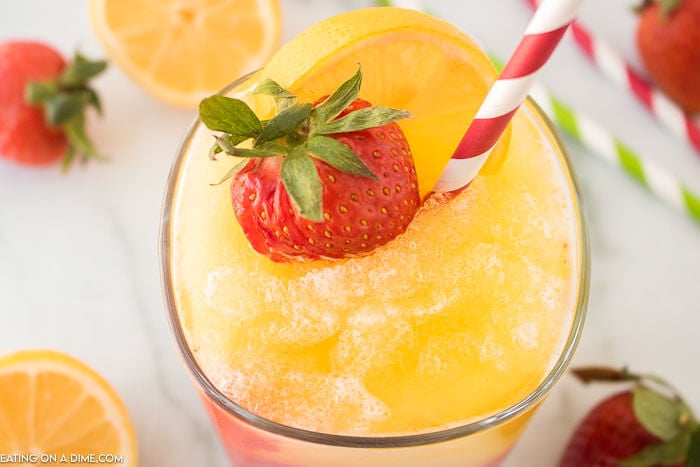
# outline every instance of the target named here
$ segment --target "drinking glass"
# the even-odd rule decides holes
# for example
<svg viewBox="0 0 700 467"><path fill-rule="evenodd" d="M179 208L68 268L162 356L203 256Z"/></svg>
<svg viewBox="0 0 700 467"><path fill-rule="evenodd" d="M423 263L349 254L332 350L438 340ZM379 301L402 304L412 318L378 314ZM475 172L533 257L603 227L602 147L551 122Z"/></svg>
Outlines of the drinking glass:
<svg viewBox="0 0 700 467"><path fill-rule="evenodd" d="M577 297L574 310L562 310L572 314L571 324L560 354L551 358L555 362L548 373L535 389L517 403L487 417L438 431L390 436L350 436L315 432L284 425L261 417L240 406L220 391L203 371L188 343L175 296L172 277L173 265L171 259L173 235L171 220L180 177L187 158L191 155L190 146L197 132L208 131L197 118L186 134L174 161L167 184L161 219L160 254L162 285L168 321L175 344L230 459L234 466L403 466L450 465L482 467L499 465L513 447L537 408L567 368L581 335L587 305L590 265L587 227L578 185L568 154L553 125L533 100L528 98L521 111L534 121L558 158L561 172L569 185L575 216L578 254ZM254 79L249 74L222 90L222 94L233 95L248 91Z"/></svg>

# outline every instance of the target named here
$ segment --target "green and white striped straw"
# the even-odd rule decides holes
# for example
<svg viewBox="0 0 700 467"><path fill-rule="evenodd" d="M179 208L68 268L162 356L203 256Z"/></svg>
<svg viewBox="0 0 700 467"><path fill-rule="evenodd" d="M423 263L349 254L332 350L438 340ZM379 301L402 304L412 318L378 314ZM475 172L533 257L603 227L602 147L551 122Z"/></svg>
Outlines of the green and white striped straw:
<svg viewBox="0 0 700 467"><path fill-rule="evenodd" d="M610 164L617 166L659 198L700 223L700 195L694 192L683 182L666 170L638 154L596 121L578 112L550 93L537 83L532 89L530 94L554 123L559 128L595 155ZM426 11L420 0L376 0L379 6L395 6ZM500 68L501 62L491 56L495 64Z"/></svg>
<svg viewBox="0 0 700 467"><path fill-rule="evenodd" d="M587 116L577 112L562 101L551 94L541 86L537 85L531 89L531 95L553 122L568 135L603 160L620 168L640 184L675 208L690 215L695 221L700 222L700 197L681 181L666 170L638 154L603 126Z"/></svg>

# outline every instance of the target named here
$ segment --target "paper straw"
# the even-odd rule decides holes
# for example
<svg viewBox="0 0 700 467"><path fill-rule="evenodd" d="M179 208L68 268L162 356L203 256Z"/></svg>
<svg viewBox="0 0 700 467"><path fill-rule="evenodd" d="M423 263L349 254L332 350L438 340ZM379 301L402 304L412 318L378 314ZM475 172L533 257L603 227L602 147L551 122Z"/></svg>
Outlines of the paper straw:
<svg viewBox="0 0 700 467"><path fill-rule="evenodd" d="M694 220L700 224L700 195L696 194L685 184L671 173L638 154L614 135L601 124L586 115L576 111L536 82L531 89L530 95L548 116L554 124L600 159L621 169L637 182L659 198L678 210L689 215ZM502 64L496 57L490 56L499 69Z"/></svg>
<svg viewBox="0 0 700 467"><path fill-rule="evenodd" d="M661 90L646 79L634 68L609 44L585 28L580 21L575 21L572 25L572 34L575 42L585 54L602 73L615 83L631 92L640 102L647 109L668 129L674 134L687 141L695 150L700 152L700 127L693 117L682 109ZM532 7L537 8L537 0L525 0Z"/></svg>
<svg viewBox="0 0 700 467"><path fill-rule="evenodd" d="M555 49L574 18L576 10L582 0L544 0L538 7L519 44L498 78L489 91L472 122L442 173L433 191L440 192L458 192L466 188L480 170L504 130L528 94L536 78L537 74L547 61Z"/></svg>
<svg viewBox="0 0 700 467"><path fill-rule="evenodd" d="M587 116L578 112L538 84L534 84L530 93L553 122L573 139L589 150L589 152L607 163L618 167L660 199L700 223L700 196L668 171L641 156L624 143L603 126ZM397 0L395 1L383 1L382 4L424 10L420 0ZM496 59L492 58L499 68L503 68Z"/></svg>
<svg viewBox="0 0 700 467"><path fill-rule="evenodd" d="M700 196L690 190L690 188L667 171L649 160L642 157L616 137L603 126L585 115L578 113L559 99L549 93L539 85L535 85L531 92L532 96L556 125L574 139L590 150L592 154L620 168L635 180L662 200L678 210L687 214L697 222L700 222Z"/></svg>

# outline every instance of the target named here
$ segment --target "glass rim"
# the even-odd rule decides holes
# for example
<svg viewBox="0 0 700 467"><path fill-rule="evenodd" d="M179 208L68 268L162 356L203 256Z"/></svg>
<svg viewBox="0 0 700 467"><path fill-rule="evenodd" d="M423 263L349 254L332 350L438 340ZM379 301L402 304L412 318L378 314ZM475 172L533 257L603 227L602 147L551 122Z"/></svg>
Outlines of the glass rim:
<svg viewBox="0 0 700 467"><path fill-rule="evenodd" d="M200 123L198 116L194 119L180 143L168 177L162 205L159 239L159 255L161 284L168 324L180 356L200 391L226 413L262 430L281 436L311 443L343 447L380 448L395 448L428 445L460 438L495 427L526 412L542 400L567 369L579 342L583 330L588 302L590 275L590 254L587 221L579 183L572 166L569 153L554 125L541 108L532 98L528 96L526 108L532 112L541 130L547 130L552 137L552 146L559 149L558 154L572 193L580 246L578 296L569 334L559 357L538 386L520 401L492 415L453 427L410 434L366 436L324 433L289 426L258 416L232 401L217 388L203 372L188 344L182 327L174 295L170 263L171 245L171 216L178 179L187 147ZM226 94L252 76L253 72L232 82L219 93Z"/></svg>

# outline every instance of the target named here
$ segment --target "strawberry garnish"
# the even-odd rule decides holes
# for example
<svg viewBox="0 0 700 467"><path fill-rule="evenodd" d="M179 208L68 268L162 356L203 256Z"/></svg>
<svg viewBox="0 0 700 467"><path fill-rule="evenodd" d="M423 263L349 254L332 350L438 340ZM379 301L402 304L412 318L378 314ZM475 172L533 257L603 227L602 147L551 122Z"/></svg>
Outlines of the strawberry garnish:
<svg viewBox="0 0 700 467"><path fill-rule="evenodd" d="M90 61L78 53L69 65L56 50L42 43L23 41L12 41L0 45L0 156L25 165L45 165L63 158L63 167L67 168L76 158L86 159L99 157L85 133L85 110L91 106L100 111L100 102L96 93L89 85L89 80L101 73L106 67L105 61Z"/></svg>
<svg viewBox="0 0 700 467"><path fill-rule="evenodd" d="M632 387L612 395L594 407L577 427L567 446L560 464L561 467L672 466L700 467L700 427L691 409L674 388L664 380L655 376L630 373L626 370L593 367L574 370L574 374L585 383L597 381L631 383Z"/></svg>
<svg viewBox="0 0 700 467"><path fill-rule="evenodd" d="M408 143L395 121L410 116L407 112L379 106L375 107L358 97L363 74L360 69L331 95L313 104L299 102L295 96L271 80L260 83L255 93L274 96L278 114L263 123L243 101L222 96L213 96L201 102L200 117L208 128L220 132L211 151L212 159L222 153L240 159L225 178L232 178L231 195L234 212L253 249L277 261L296 259L340 258L367 253L403 233L420 205L415 168Z"/></svg>

